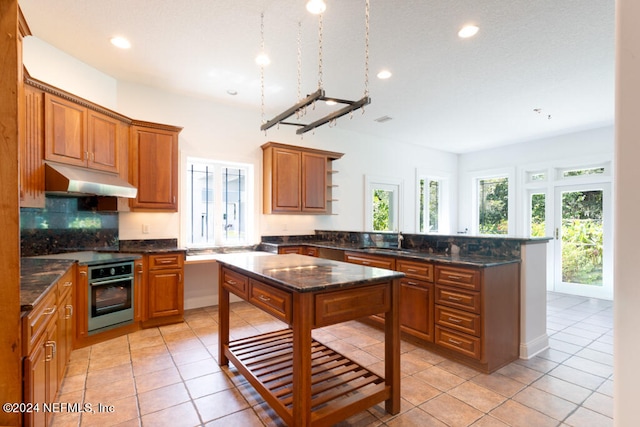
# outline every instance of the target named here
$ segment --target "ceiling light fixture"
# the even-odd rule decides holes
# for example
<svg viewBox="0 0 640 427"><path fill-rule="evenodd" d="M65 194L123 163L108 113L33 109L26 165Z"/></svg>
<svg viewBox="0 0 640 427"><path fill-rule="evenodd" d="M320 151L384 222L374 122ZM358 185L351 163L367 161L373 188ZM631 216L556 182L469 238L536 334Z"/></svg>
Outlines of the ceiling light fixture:
<svg viewBox="0 0 640 427"><path fill-rule="evenodd" d="M236 90L230 89L226 91L228 95L234 96L238 94L238 92Z"/></svg>
<svg viewBox="0 0 640 427"><path fill-rule="evenodd" d="M360 109L371 102L368 86L369 78L369 30L370 0L365 0L365 57L364 96L360 100L354 101L325 96L322 78L323 73L322 66L322 43L323 15L319 14L319 24L318 37L319 41L318 56L318 90L301 100L300 88L301 84L301 51L300 28L298 35L298 102L269 121L264 121L264 96L265 92L264 77L264 67L261 67L262 124L260 129L264 131L276 125L283 124L297 126L296 134L302 134L328 123L331 127L337 119L356 110ZM331 101L347 105L309 124L284 121L294 115L299 119L306 114L308 106L314 105L317 100L326 101ZM262 13L261 18L261 30L262 44L264 47L264 28L263 24L264 18Z"/></svg>
<svg viewBox="0 0 640 427"><path fill-rule="evenodd" d="M262 66L266 66L270 64L270 59L268 55L264 52L261 52L256 56L255 61L257 65Z"/></svg>
<svg viewBox="0 0 640 427"><path fill-rule="evenodd" d="M115 36L110 39L111 43L115 46L122 49L128 49L131 47L131 43L126 38L119 36Z"/></svg>
<svg viewBox="0 0 640 427"><path fill-rule="evenodd" d="M388 70L384 69L386 70L381 70L377 75L378 78L381 79L387 79L391 77L392 75L392 73Z"/></svg>
<svg viewBox="0 0 640 427"><path fill-rule="evenodd" d="M459 30L458 35L461 38L469 38L475 35L476 35L479 30L479 27L475 25L466 25Z"/></svg>
<svg viewBox="0 0 640 427"><path fill-rule="evenodd" d="M326 9L326 5L324 1L322 0L309 0L306 5L306 7L307 11L311 13L316 15L324 13Z"/></svg>

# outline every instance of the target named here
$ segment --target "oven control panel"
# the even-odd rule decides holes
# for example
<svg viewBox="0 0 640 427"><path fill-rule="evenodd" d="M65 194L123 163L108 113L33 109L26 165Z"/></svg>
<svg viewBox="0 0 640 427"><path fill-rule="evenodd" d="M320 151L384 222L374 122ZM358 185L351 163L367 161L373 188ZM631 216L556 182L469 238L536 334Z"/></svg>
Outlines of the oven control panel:
<svg viewBox="0 0 640 427"><path fill-rule="evenodd" d="M134 262L123 262L121 263L112 263L93 266L89 267L89 275L90 281L94 282L94 281L133 275Z"/></svg>

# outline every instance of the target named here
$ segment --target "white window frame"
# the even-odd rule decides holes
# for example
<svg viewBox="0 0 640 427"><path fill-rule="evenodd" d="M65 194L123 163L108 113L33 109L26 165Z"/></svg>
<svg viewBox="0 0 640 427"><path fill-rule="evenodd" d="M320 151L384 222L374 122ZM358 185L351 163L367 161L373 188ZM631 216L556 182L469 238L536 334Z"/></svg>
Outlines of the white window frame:
<svg viewBox="0 0 640 427"><path fill-rule="evenodd" d="M415 227L416 233L427 234L431 232L426 231L424 232L420 230L420 218L422 214L420 207L420 180L435 181L439 181L439 195L438 218L438 231L430 234L450 234L451 190L451 174L440 171L429 171L418 169L416 171L416 222Z"/></svg>
<svg viewBox="0 0 640 427"><path fill-rule="evenodd" d="M183 238L184 246L188 248L201 249L211 247L236 246L243 246L252 244L254 240L255 211L254 207L255 193L255 168L252 163L242 162L235 162L192 156L185 156L184 171L182 175L185 179L183 203L185 215L181 219L183 230ZM190 243L188 234L190 210L187 178L189 170L189 164L193 162L204 163L214 168L213 207L212 215L214 234L213 240L203 243ZM234 168L240 168L246 170L245 182L246 202L245 215L246 213L244 239L240 241L231 242L224 239L223 222L224 204L222 203L223 185L220 174L223 167Z"/></svg>
<svg viewBox="0 0 640 427"><path fill-rule="evenodd" d="M365 175L364 185L365 189L365 207L364 209L366 230L373 231L373 198L372 194L375 189L381 189L394 191L397 196L397 200L394 204L393 221L393 231L402 231L403 227L403 215L402 208L404 205L404 197L403 180L395 178Z"/></svg>
<svg viewBox="0 0 640 427"><path fill-rule="evenodd" d="M495 169L471 172L471 186L472 208L471 225L472 229L470 230L472 234L481 235L479 231L479 212L478 187L479 181L485 179L502 178L506 177L508 180L508 207L507 211L508 219L508 227L507 234L502 235L482 234L485 236L504 236L515 235L517 228L517 221L515 211L516 201L515 168L505 168L501 169Z"/></svg>

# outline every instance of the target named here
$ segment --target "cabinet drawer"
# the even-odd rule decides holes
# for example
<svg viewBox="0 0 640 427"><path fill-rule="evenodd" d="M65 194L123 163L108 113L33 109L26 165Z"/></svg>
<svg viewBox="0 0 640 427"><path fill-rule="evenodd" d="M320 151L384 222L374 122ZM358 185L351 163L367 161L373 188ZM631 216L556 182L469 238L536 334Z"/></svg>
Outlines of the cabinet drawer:
<svg viewBox="0 0 640 427"><path fill-rule="evenodd" d="M443 326L465 333L480 337L481 327L481 320L480 315L475 314L437 305L435 307L435 319L437 324Z"/></svg>
<svg viewBox="0 0 640 427"><path fill-rule="evenodd" d="M435 273L436 279L436 283L460 287L465 289L479 291L480 289L480 273L478 270L474 270L462 268L443 266L436 266Z"/></svg>
<svg viewBox="0 0 640 427"><path fill-rule="evenodd" d="M264 284L254 280L250 280L250 292L249 301L275 317L289 324L291 323L292 311L292 298L291 294Z"/></svg>
<svg viewBox="0 0 640 427"><path fill-rule="evenodd" d="M183 253L174 253L172 254L150 255L149 258L149 269L170 268L182 268L183 262Z"/></svg>
<svg viewBox="0 0 640 427"><path fill-rule="evenodd" d="M432 283L422 280L418 280L405 277L405 278L400 279L400 284L403 285L408 285L415 286L423 288L427 288L429 289L434 286L433 285Z"/></svg>
<svg viewBox="0 0 640 427"><path fill-rule="evenodd" d="M248 291L249 285L248 278L240 274L234 272L223 267L222 276L223 281L222 286L229 291L236 294L244 299L248 299Z"/></svg>
<svg viewBox="0 0 640 427"><path fill-rule="evenodd" d="M67 294L71 291L73 286L74 280L73 281L74 268L72 267L59 279L57 283L58 299L59 301L64 299Z"/></svg>
<svg viewBox="0 0 640 427"><path fill-rule="evenodd" d="M394 270L395 268L395 261L393 258L379 257L372 256L359 254L357 253L345 252L345 262L348 262L362 265L367 266L380 268Z"/></svg>
<svg viewBox="0 0 640 427"><path fill-rule="evenodd" d="M390 285L383 284L364 287L347 291L332 292L321 294L315 296L315 327L324 326L358 318L387 312L390 308Z"/></svg>
<svg viewBox="0 0 640 427"><path fill-rule="evenodd" d="M289 246L287 247L282 247L278 248L278 254L300 254L302 248L299 246Z"/></svg>
<svg viewBox="0 0 640 427"><path fill-rule="evenodd" d="M416 262L407 261L399 259L400 260L396 260L396 270L405 273L406 277L411 278L428 281L429 282L433 282L433 273L434 267L432 264Z"/></svg>
<svg viewBox="0 0 640 427"><path fill-rule="evenodd" d="M435 303L470 311L479 314L481 303L480 294L476 292L467 292L454 288L436 285L435 299Z"/></svg>
<svg viewBox="0 0 640 427"><path fill-rule="evenodd" d="M318 248L309 246L307 247L302 247L301 250L301 254L309 256L318 257Z"/></svg>
<svg viewBox="0 0 640 427"><path fill-rule="evenodd" d="M481 343L480 338L456 332L437 326L435 328L435 342L437 344L465 355L479 360L481 356Z"/></svg>
<svg viewBox="0 0 640 427"><path fill-rule="evenodd" d="M57 307L56 303L57 295L56 289L52 288L44 297L43 299L34 306L33 310L26 315L23 319L24 355L30 354L36 342L45 331L49 325L57 316Z"/></svg>

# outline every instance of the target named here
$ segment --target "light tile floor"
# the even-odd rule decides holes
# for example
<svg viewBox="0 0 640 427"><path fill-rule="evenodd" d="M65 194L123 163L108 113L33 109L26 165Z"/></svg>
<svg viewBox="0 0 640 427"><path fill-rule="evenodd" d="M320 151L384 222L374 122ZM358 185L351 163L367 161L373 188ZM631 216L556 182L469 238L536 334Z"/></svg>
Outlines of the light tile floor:
<svg viewBox="0 0 640 427"><path fill-rule="evenodd" d="M382 403L343 422L340 426L578 426L612 426L613 396L613 302L552 293L548 293L547 314L551 348L529 360L518 360L490 375L482 374L408 342L401 343L402 399L401 413L395 416L385 414ZM60 412L53 417L53 426L242 426L282 426L282 421L234 368L219 367L217 363L217 306L188 311L185 315L185 323L144 330L73 352L57 402L91 404L92 413ZM382 372L383 335L381 331L355 321L314 331L314 337L376 372ZM232 339L281 328L282 324L247 303L233 303L231 317Z"/></svg>

